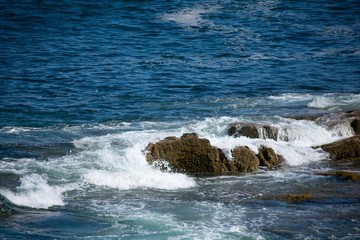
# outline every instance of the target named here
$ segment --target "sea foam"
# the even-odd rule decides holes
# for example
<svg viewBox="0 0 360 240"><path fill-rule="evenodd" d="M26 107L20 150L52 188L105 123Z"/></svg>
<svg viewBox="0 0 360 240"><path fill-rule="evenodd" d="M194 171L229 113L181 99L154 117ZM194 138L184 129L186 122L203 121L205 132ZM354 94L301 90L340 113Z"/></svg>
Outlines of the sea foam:
<svg viewBox="0 0 360 240"><path fill-rule="evenodd" d="M50 186L45 178L37 174L31 174L25 176L20 179L21 185L17 187L16 192L11 191L7 189L0 189L0 193L5 197L11 202L19 206L23 206L33 208L42 209L46 209L52 206L61 206L65 205L63 198L63 192L69 189L69 187L63 186Z"/></svg>
<svg viewBox="0 0 360 240"><path fill-rule="evenodd" d="M182 26L187 27L197 27L204 23L210 23L210 21L206 20L203 19L203 15L207 13L213 12L215 9L214 7L210 8L206 8L202 6L196 6L198 7L189 8L185 8L178 11L172 13L168 13L164 14L161 18L165 21L173 21Z"/></svg>
<svg viewBox="0 0 360 240"><path fill-rule="evenodd" d="M145 130L143 137L141 133L126 133L117 135L117 138L123 138L124 141L139 141L139 143L135 143L122 150L119 150L113 147L104 147L94 151L89 150L86 156L92 156L93 166L97 166L97 169L88 169L84 170L83 178L85 182L98 186L105 187L116 188L121 190L125 190L137 188L149 188L173 190L183 188L187 188L196 186L195 180L183 174L161 172L148 165L145 159L144 150L146 147L146 142L142 137L146 138L148 135ZM108 136L108 142L112 141L112 136ZM88 137L85 141L89 141Z"/></svg>

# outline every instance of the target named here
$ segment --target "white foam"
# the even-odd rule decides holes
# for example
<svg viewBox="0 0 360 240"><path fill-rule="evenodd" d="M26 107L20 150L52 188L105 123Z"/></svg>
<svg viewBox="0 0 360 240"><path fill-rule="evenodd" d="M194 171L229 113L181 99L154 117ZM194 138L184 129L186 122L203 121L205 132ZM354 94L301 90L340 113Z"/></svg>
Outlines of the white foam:
<svg viewBox="0 0 360 240"><path fill-rule="evenodd" d="M7 126L2 128L1 127L0 132L12 134L15 134L23 132L35 131L39 131L42 129L40 128L23 127Z"/></svg>
<svg viewBox="0 0 360 240"><path fill-rule="evenodd" d="M19 206L24 206L32 208L46 209L52 206L63 206L64 204L62 192L69 190L69 186L50 186L45 178L39 175L33 174L24 176L20 180L21 184L18 188L17 186L16 193L6 189L0 189L0 193L4 196L11 202Z"/></svg>
<svg viewBox="0 0 360 240"><path fill-rule="evenodd" d="M320 95L310 94L285 93L287 94L282 94L268 97L267 100L273 101L281 103L281 102L288 103L305 103L307 107L312 108L318 109L335 110L346 110L350 109L359 108L360 104L360 94L356 94L346 93L342 94L336 93L329 93Z"/></svg>
<svg viewBox="0 0 360 240"><path fill-rule="evenodd" d="M171 13L164 14L162 17L163 20L168 21L173 21L182 26L189 27L196 27L206 22L208 23L210 22L203 19L203 15L210 12L214 11L215 8L207 8L200 6L192 8L185 8L175 12Z"/></svg>
<svg viewBox="0 0 360 240"><path fill-rule="evenodd" d="M269 96L269 99L276 100L280 100L289 102L296 101L306 101L311 100L315 97L313 95L309 94L303 94L289 93L285 93L287 94L282 94L273 96Z"/></svg>
<svg viewBox="0 0 360 240"><path fill-rule="evenodd" d="M320 108L320 109L332 107L337 105L334 98L332 98L325 96L316 96L311 102L307 104L308 107L313 108Z"/></svg>
<svg viewBox="0 0 360 240"><path fill-rule="evenodd" d="M94 158L99 169L88 169L83 175L84 180L89 183L104 187L117 188L123 190L138 188L149 188L173 190L175 189L188 188L196 186L195 180L183 174L170 173L162 172L149 166L145 159L144 150L146 147L147 142L139 139L142 139L141 133L135 134L134 133L130 134L127 133L118 137L127 138L128 141L133 141L137 138L142 143L136 143L122 151L117 151L111 148L104 148L93 153L96 154ZM147 135L145 131L145 138Z"/></svg>
<svg viewBox="0 0 360 240"><path fill-rule="evenodd" d="M164 20L170 21L174 21L179 24L185 26L198 26L203 20L201 16L205 11L202 9L185 9L178 12L173 13L169 14L165 14L163 17Z"/></svg>
<svg viewBox="0 0 360 240"><path fill-rule="evenodd" d="M327 153L326 153L320 149L313 149L313 146L317 146L335 141L340 139L345 136L342 133L346 132L346 125L341 133L331 130L325 128L325 126L318 126L314 121L297 120L282 118L273 119L272 122L259 121L256 123L269 124L279 129L279 137L278 141L270 139L253 139L245 137L241 137L237 138L226 136L226 128L229 123L239 121L244 121L244 119L237 119L225 117L221 118L208 118L203 121L199 121L193 124L190 124L182 129L182 132L194 132L198 133L199 137L208 139L212 145L222 149L226 156L231 158L231 150L238 146L248 146L253 152L258 153L258 148L262 145L273 148L276 153L284 156L286 163L291 166L297 166L310 163L311 162L323 160L327 157Z"/></svg>
<svg viewBox="0 0 360 240"><path fill-rule="evenodd" d="M360 106L360 94L323 94L325 95L318 96L314 96L313 100L307 105L307 106L311 108L328 109L342 109L342 107L355 108Z"/></svg>

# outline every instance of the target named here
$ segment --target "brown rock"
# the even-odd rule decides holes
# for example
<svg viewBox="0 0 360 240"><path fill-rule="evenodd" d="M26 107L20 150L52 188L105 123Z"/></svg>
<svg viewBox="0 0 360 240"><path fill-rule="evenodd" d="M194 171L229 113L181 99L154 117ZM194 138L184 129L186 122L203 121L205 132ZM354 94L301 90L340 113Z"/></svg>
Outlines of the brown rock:
<svg viewBox="0 0 360 240"><path fill-rule="evenodd" d="M307 194L302 194L298 195L294 194L287 194L284 196L283 197L284 200L291 203L295 203L299 202L308 201L312 199L313 197L314 196L310 193L305 193Z"/></svg>
<svg viewBox="0 0 360 240"><path fill-rule="evenodd" d="M239 137L240 136L244 136L250 138L255 138L270 139L277 140L278 136L278 129L274 127L267 125L263 125L259 124L242 122L237 122L239 123L233 123L228 126L228 130L227 132L229 136Z"/></svg>
<svg viewBox="0 0 360 240"><path fill-rule="evenodd" d="M277 155L272 148L266 147L267 146L262 146L258 149L259 153L257 154L257 158L258 156L260 162L260 166L265 166L269 169L273 169L278 167L284 162L284 158L280 155Z"/></svg>
<svg viewBox="0 0 360 240"><path fill-rule="evenodd" d="M259 159L249 148L241 146L232 150L232 153L233 159L231 163L230 162L232 169L236 170L240 172L253 172L257 170L259 165Z"/></svg>
<svg viewBox="0 0 360 240"><path fill-rule="evenodd" d="M228 168L230 168L229 163L226 158L221 149L211 146L210 142L206 139L201 139L195 134L184 134L181 138L169 137L154 144L150 143L147 147L146 160L151 164L157 165L160 169L175 172L198 174L224 174L228 172Z"/></svg>
<svg viewBox="0 0 360 240"><path fill-rule="evenodd" d="M356 136L344 139L333 143L327 144L321 146L322 149L330 154L331 158L335 159L336 160L345 160L360 159L360 135L356 135Z"/></svg>

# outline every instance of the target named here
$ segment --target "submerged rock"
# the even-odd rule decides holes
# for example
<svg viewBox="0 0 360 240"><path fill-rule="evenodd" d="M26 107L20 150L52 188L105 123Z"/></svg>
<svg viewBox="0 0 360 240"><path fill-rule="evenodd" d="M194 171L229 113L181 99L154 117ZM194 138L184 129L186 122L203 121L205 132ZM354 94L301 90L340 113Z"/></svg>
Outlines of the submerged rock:
<svg viewBox="0 0 360 240"><path fill-rule="evenodd" d="M253 138L270 139L277 140L278 136L278 132L279 132L277 128L272 126L259 124L242 122L237 122L239 123L233 123L228 126L228 130L227 132L229 136L239 137L240 136L244 136L249 138Z"/></svg>
<svg viewBox="0 0 360 240"><path fill-rule="evenodd" d="M321 148L325 151L329 153L331 158L337 160L360 160L360 135L357 135L352 137L341 140L333 143L322 145Z"/></svg>
<svg viewBox="0 0 360 240"><path fill-rule="evenodd" d="M287 194L282 197L282 199L286 201L286 202L295 203L299 202L308 201L312 199L313 197L314 196L310 193L305 193L307 194L302 194L298 195L294 194Z"/></svg>
<svg viewBox="0 0 360 240"><path fill-rule="evenodd" d="M232 150L232 154L233 160L230 162L233 172L239 171L240 172L252 172L257 171L260 163L258 158L248 147L240 146L241 147L237 147Z"/></svg>
<svg viewBox="0 0 360 240"><path fill-rule="evenodd" d="M279 155L277 155L273 149L265 146L262 146L258 149L259 153L257 154L257 158L258 156L260 162L260 166L265 166L269 169L273 169L279 167L284 161L284 160L283 156Z"/></svg>
<svg viewBox="0 0 360 240"><path fill-rule="evenodd" d="M264 200L271 200L284 201L290 203L296 203L308 201L314 199L316 199L315 198L312 193L305 193L303 194L288 194L277 196L260 196L259 199Z"/></svg>
<svg viewBox="0 0 360 240"><path fill-rule="evenodd" d="M206 139L200 139L196 134L192 133L193 134L184 134L181 138L173 137L169 137L156 143L150 143L147 147L146 160L151 164L157 165L160 169L175 172L198 174L224 174L229 172L229 163L221 149L211 146L210 142Z"/></svg>
<svg viewBox="0 0 360 240"><path fill-rule="evenodd" d="M335 171L337 172L331 172L317 173L317 175L328 176L334 176L347 180L351 181L355 181L360 180L360 174L359 174L355 172L339 171Z"/></svg>

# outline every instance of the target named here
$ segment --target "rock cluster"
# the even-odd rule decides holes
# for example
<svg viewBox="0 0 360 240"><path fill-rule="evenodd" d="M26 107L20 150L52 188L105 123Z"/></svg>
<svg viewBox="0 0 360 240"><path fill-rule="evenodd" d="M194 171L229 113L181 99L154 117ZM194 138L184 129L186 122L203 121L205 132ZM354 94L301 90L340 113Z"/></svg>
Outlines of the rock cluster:
<svg viewBox="0 0 360 240"><path fill-rule="evenodd" d="M238 146L231 150L232 159L228 159L226 155L218 148L211 145L209 140L200 138L194 133L188 133L179 138L175 137L168 137L158 142L149 144L146 149L146 160L151 164L165 171L195 174L223 174L241 172L253 172L258 170L259 166L263 166L272 169L279 167L284 161L283 157L276 154L273 149L265 146L259 147L257 155L245 146ZM360 160L360 110L331 114L320 116L314 116L296 117L296 119L304 119L313 121L329 128L334 128L339 124L348 124L352 129L354 136L332 143L320 146L324 151L328 152L331 158L335 160ZM238 122L229 125L227 132L229 136L237 137L244 136L249 138L272 139L278 141L279 130L274 126L242 122Z"/></svg>
<svg viewBox="0 0 360 240"><path fill-rule="evenodd" d="M265 147L261 147L259 150L259 154L257 155L248 148L243 146L236 147L232 151L232 159L228 159L222 151L222 150L211 145L207 139L199 138L195 133L188 133L179 138L175 137L169 137L155 143L150 143L146 149L146 160L150 163L162 170L176 172L195 174L223 174L241 172L253 172L257 170L259 166L267 166L269 169L275 167L281 164L283 159L281 156L276 155L272 149Z"/></svg>

